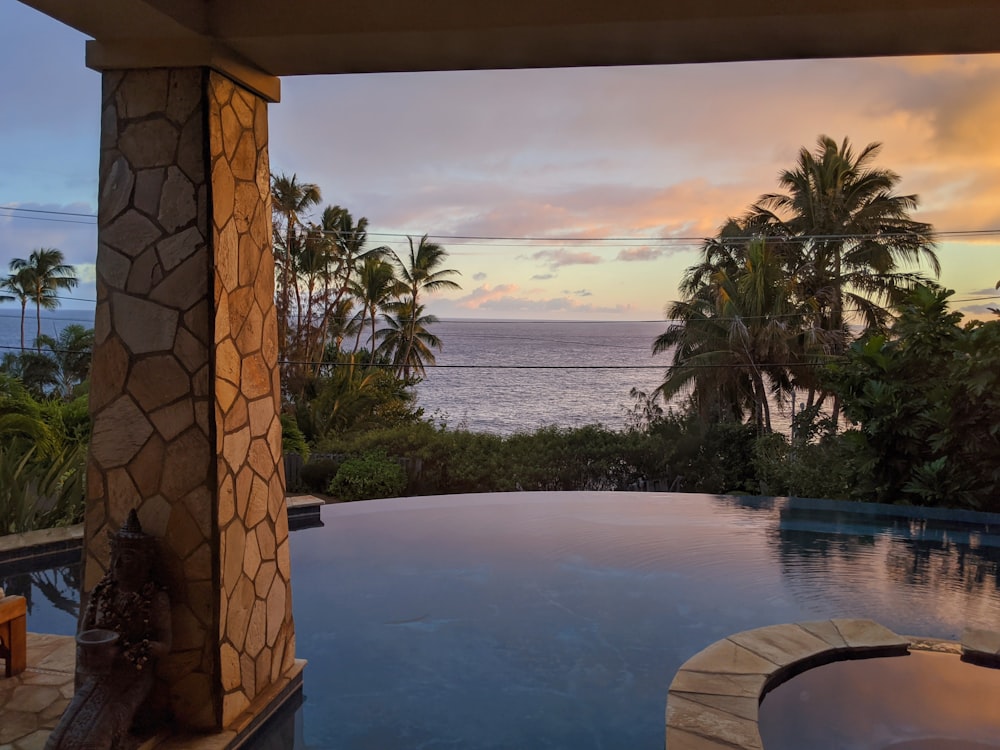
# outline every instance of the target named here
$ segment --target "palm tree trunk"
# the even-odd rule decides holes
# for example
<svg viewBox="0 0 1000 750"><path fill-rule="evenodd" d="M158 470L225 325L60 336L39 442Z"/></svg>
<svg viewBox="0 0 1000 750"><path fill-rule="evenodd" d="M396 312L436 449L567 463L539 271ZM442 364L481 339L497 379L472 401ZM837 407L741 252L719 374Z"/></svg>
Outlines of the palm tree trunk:
<svg viewBox="0 0 1000 750"><path fill-rule="evenodd" d="M25 349L25 322L27 298L23 298L21 301L20 335L20 343L22 351Z"/></svg>
<svg viewBox="0 0 1000 750"><path fill-rule="evenodd" d="M40 314L41 304L39 299L36 299L36 321L37 325L36 342L36 349L39 353L41 350L41 341L40 343L41 329Z"/></svg>

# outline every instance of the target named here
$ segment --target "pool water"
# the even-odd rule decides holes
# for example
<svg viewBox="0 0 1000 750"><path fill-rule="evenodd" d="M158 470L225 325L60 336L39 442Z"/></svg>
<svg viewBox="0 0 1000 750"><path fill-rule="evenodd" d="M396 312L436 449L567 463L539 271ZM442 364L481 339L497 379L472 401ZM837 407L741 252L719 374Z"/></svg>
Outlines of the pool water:
<svg viewBox="0 0 1000 750"><path fill-rule="evenodd" d="M681 663L712 642L739 631L782 622L837 617L869 617L902 634L957 638L965 626L990 627L1000 622L1000 517L967 515L964 522L901 515L883 507L836 503L639 493L520 493L389 500L323 508L324 527L295 533L292 554L298 656L307 659L301 746L329 748L662 748L665 692Z"/></svg>
<svg viewBox="0 0 1000 750"><path fill-rule="evenodd" d="M910 655L837 662L811 669L778 686L766 696L760 706L759 725L766 750L920 750L981 750L1000 747L1000 670L963 662L954 654L914 651Z"/></svg>
<svg viewBox="0 0 1000 750"><path fill-rule="evenodd" d="M295 747L345 750L565 748L656 750L663 747L665 694L678 667L702 648L735 632L778 623L837 617L870 618L901 634L957 639L966 626L989 628L1000 624L1000 515L933 511L824 501L720 497L690 494L573 492L496 494L394 499L324 506L321 526L293 532L291 550L297 656L309 660L304 675L304 702L294 720ZM49 632L72 632L76 622L36 594L34 605Z"/></svg>

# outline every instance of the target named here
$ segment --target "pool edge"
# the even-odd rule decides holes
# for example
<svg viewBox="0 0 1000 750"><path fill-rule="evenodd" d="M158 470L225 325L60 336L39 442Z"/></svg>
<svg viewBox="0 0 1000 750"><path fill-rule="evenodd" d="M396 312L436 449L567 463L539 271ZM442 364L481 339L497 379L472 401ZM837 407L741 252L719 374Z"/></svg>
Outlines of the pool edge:
<svg viewBox="0 0 1000 750"><path fill-rule="evenodd" d="M936 651L956 654L970 661L1000 663L1000 633L977 629L967 629L960 642L929 638L901 636L871 619L832 619L774 625L741 632L715 642L685 662L673 678L667 696L665 747L669 750L720 750L724 749L764 750L758 724L759 704L768 691L802 671L840 660L905 654L912 650Z"/></svg>

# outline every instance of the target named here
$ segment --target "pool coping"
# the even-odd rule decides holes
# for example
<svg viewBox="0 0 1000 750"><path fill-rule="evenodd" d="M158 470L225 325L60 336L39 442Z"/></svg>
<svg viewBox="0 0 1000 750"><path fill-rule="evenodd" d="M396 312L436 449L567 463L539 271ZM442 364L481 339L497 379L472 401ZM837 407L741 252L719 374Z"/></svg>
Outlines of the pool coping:
<svg viewBox="0 0 1000 750"><path fill-rule="evenodd" d="M927 650L959 654L966 660L1000 667L1000 632L967 628L960 642L926 638L902 636L871 620L847 618L774 625L741 632L715 642L685 662L677 672L669 688L666 709L666 750L764 750L757 723L759 704L767 692L796 674L827 663L846 659L901 655L913 650Z"/></svg>
<svg viewBox="0 0 1000 750"><path fill-rule="evenodd" d="M0 564L21 565L25 563L46 562L48 558L59 559L70 553L78 552L82 555L84 539L84 523L67 526L60 526L11 534L0 535ZM320 510L327 501L309 494L286 494L286 506L290 523L298 528L321 524L319 520Z"/></svg>

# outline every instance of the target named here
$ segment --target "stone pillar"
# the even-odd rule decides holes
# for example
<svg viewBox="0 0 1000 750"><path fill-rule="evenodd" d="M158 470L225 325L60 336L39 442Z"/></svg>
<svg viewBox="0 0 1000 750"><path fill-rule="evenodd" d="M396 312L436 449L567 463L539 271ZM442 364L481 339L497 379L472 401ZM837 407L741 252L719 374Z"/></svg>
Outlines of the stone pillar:
<svg viewBox="0 0 1000 750"><path fill-rule="evenodd" d="M104 72L101 147L95 343L90 401L93 429L88 468L84 590L89 592L107 569L106 532L117 528L134 506L146 531L160 538L173 613L173 651L160 667L176 720L198 729L224 728L294 667L287 518L284 501L271 226L266 102L207 67Z"/></svg>

